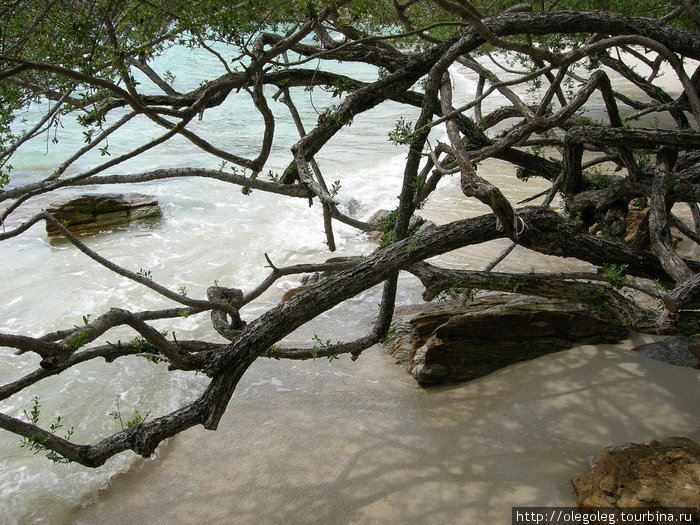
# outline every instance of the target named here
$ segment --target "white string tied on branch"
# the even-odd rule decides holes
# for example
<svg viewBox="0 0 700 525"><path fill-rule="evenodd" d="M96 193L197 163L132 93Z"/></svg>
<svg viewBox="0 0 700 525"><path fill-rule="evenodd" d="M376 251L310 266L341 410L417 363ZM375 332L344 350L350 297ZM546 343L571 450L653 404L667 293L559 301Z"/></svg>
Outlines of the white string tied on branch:
<svg viewBox="0 0 700 525"><path fill-rule="evenodd" d="M526 223L522 217L514 211L514 235L516 239L525 231L528 227ZM504 231L504 227L499 217L496 217L496 224L495 226L497 231L502 232Z"/></svg>

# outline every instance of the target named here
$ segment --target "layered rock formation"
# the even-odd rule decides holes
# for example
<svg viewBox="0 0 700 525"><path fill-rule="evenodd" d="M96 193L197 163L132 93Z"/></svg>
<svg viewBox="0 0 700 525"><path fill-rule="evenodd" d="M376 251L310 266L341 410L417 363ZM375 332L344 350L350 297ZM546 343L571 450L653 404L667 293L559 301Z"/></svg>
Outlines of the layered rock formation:
<svg viewBox="0 0 700 525"><path fill-rule="evenodd" d="M570 303L513 294L493 294L464 305L457 303L424 304L397 308L392 326L391 337L386 345L387 351L423 385L445 382L456 382L474 379L516 362L527 360L570 347L575 344L616 342L627 336L627 330L582 307Z"/></svg>
<svg viewBox="0 0 700 525"><path fill-rule="evenodd" d="M73 233L88 233L102 231L125 225L132 221L141 219L158 217L162 214L157 200L149 196L135 193L127 194L88 194L49 206L46 211L50 212L56 219L64 224ZM58 235L58 230L48 222L46 227L48 235Z"/></svg>

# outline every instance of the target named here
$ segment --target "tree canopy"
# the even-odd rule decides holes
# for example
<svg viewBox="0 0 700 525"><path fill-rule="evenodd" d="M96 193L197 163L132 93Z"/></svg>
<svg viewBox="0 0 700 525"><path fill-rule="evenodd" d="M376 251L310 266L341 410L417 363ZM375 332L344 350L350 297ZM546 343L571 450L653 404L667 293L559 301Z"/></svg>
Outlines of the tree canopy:
<svg viewBox="0 0 700 525"><path fill-rule="evenodd" d="M700 13L692 1L617 2L577 0L535 2L435 0L192 2L173 0L25 0L5 3L0 12L0 162L1 241L21 236L40 221L51 225L88 258L162 296L163 308L140 311L116 308L47 334L0 333L0 346L39 356L36 371L0 386L0 401L86 361L144 354L172 370L198 371L210 379L201 397L165 416L139 422L92 443L76 443L33 421L0 413L0 426L57 459L95 467L127 449L148 457L163 440L197 424L215 430L243 373L259 358L302 359L350 354L355 358L385 337L392 317L400 272L410 272L422 280L428 300L448 288L496 290L575 300L637 331L662 334L696 331L700 298L700 264L676 253L671 226L693 244L700 240L700 154L700 67ZM269 276L249 289L211 285L205 297L191 298L101 256L46 210L26 215L36 199L61 189L137 183L179 177L202 177L227 182L247 193L260 191L319 204L328 250L335 251L334 224L343 223L363 232L383 230L382 247L358 260L277 267L269 257ZM387 222L370 223L343 211L314 159L352 119L387 101L418 108L416 122L399 119L388 135L407 152L396 207ZM600 269L583 274L508 273L485 269L448 270L424 261L434 256L500 238L543 254L581 259ZM384 285L375 323L356 341L303 348L283 348L279 343L286 335L326 311L378 284ZM205 135L209 110L236 96L253 104L264 131L253 140L254 154L217 143ZM463 194L487 205L492 213L417 230L411 222L443 178L458 176ZM64 121L76 118L83 139L45 172L15 180L11 163L36 137L48 137ZM156 59L175 45L196 48L218 59L221 73L183 91ZM193 164L138 172L113 170L178 136L222 165L222 170ZM525 202L510 202L501 189L479 174L478 165L495 158L517 167L518 178L547 180L549 189ZM245 308L283 276L326 270L337 272L254 318ZM270 104L282 100L299 132L283 170L273 172L268 159L279 129ZM210 315L212 328L209 340L177 340L152 325L185 315ZM294 103L301 91L324 88L338 101L320 112L313 127L306 129ZM130 150L109 142L117 129L145 120L160 130ZM479 78L473 99L463 104L454 103L450 69L459 65ZM352 63L372 66L377 78L368 80L333 66ZM606 119L593 121L582 112L596 96L603 100ZM106 337L123 327L138 335L136 340L107 343ZM631 236L625 226L632 209L644 211L642 223ZM508 103L486 114L484 102L498 94ZM21 125L21 116L31 108L42 115L28 128ZM99 153L89 168L74 169L80 159ZM537 96L534 103L521 94L528 89Z"/></svg>

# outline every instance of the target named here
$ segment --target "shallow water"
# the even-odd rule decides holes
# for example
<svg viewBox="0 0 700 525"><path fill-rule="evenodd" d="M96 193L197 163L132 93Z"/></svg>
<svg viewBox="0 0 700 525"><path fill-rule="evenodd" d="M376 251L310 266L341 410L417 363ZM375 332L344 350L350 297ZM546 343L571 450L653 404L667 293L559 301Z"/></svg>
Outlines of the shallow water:
<svg viewBox="0 0 700 525"><path fill-rule="evenodd" d="M490 493L493 474L521 502L537 489L534 475L498 461L503 450L527 451L539 439L521 428L529 414L521 411L517 423L487 410L502 401L518 406L517 391L485 381L467 387L420 390L406 374L373 349L358 361L293 363L259 362L247 373L217 434L194 429L169 441L151 462L124 453L97 470L54 464L19 447L16 436L0 433L0 508L7 523L105 523L118 517L121 523L151 522L190 523L193 518L247 523L251 521L296 523L379 520L391 514L402 522L427 522L459 513ZM202 297L213 282L248 290L266 275L264 252L278 265L322 261L331 255L325 248L320 207L301 200L284 200L256 191L245 197L236 186L195 179L89 189L96 191L136 191L157 196L165 214L161 220L84 238L90 247L128 269L150 271L154 279L174 290L185 287L190 297ZM98 315L113 305L139 310L168 304L131 281L116 277L62 241L49 241L40 225L2 245L4 286L0 292L0 332L40 334L82 322L82 315ZM61 414L77 441L90 441L118 430L119 422L107 415L118 408L126 416L138 410L155 418L195 398L205 382L194 374L168 372L139 358L124 358L112 364L88 363L0 403L1 410L18 417L39 396L43 414ZM341 180L340 201L365 219L379 208L394 209L406 153L386 139L398 116L414 120L417 111L388 104L358 117L317 159L328 181ZM373 288L292 334L288 341L306 345L316 333L323 339L348 340L368 331L380 291ZM260 130L249 105L228 103L206 112L213 142L251 156ZM438 223L486 212L485 207L462 196L455 178L446 178L421 214ZM183 140L175 140L115 171L134 172L166 166L217 166ZM68 121L56 147L37 140L33 149L15 163L17 184L51 170L63 148L82 142ZM514 169L503 162L483 163L478 173L499 185L514 202L548 187L534 180L527 185L514 178ZM504 269L583 269L586 265L518 250L502 264ZM495 242L445 255L440 262L456 267L481 268L507 244ZM39 360L0 349L0 381L5 383L35 368ZM272 108L280 117L281 138L276 144L270 169L281 170L289 160L288 147L297 139L280 103ZM336 255L368 254L375 248L365 237L338 224ZM166 324L180 339L213 336L206 317L191 317ZM254 319L298 282L291 278L281 281L242 313L245 319ZM155 133L144 122L136 122L110 145L113 156ZM327 94L294 93L309 127L317 117L316 109L333 102ZM421 291L415 278L404 277L398 303L418 302ZM455 71L456 92L465 98L476 85L470 75ZM204 72L218 65L180 56L166 58L185 68L189 61ZM23 219L45 206L49 199L37 198L17 214ZM554 492L564 502L570 496L564 483L556 482ZM98 498L99 505L73 515L73 508ZM72 169L84 169L102 160L96 154ZM197 76L181 74L178 81L196 85ZM669 424L669 428L692 431L693 427ZM109 337L130 339L134 335L123 332ZM416 495L430 491L432 503ZM682 397L682 380L672 398Z"/></svg>

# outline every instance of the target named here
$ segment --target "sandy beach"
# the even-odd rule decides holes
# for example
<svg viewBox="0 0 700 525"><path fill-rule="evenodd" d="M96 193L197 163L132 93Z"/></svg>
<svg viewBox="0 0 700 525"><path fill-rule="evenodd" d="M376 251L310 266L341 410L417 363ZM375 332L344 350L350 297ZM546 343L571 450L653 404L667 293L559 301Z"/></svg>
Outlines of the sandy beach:
<svg viewBox="0 0 700 525"><path fill-rule="evenodd" d="M651 338L637 336L619 345L584 346L521 363L463 385L422 389L378 348L369 349L355 364L346 359L329 363L325 360L292 364L266 360L256 364L242 382L217 433L195 428L173 439L140 468L115 478L108 489L70 515L67 524L155 524L226 523L245 524L376 523L429 524L510 523L512 506L570 506L576 503L569 479L589 468L590 457L606 446L628 442L646 442L676 434L700 440L700 371L654 362L626 350Z"/></svg>

